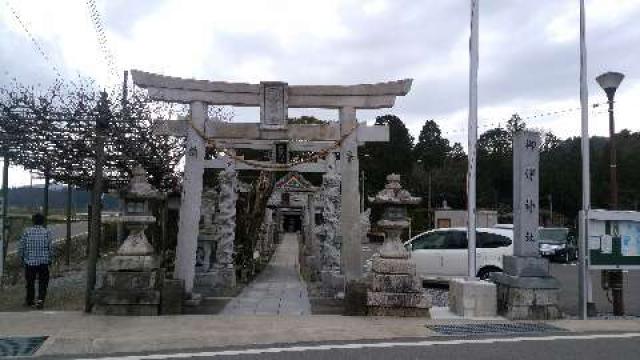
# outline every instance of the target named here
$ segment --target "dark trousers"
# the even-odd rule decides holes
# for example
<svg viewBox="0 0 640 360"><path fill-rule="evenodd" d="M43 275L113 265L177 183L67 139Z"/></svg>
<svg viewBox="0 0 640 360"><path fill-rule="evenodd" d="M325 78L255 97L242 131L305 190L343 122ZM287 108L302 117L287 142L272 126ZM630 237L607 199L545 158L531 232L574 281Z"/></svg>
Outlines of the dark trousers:
<svg viewBox="0 0 640 360"><path fill-rule="evenodd" d="M38 300L44 302L48 286L49 278L49 269L48 264L44 264L35 266L25 265L26 290L26 305L34 305L35 286L35 282L37 278L38 282Z"/></svg>

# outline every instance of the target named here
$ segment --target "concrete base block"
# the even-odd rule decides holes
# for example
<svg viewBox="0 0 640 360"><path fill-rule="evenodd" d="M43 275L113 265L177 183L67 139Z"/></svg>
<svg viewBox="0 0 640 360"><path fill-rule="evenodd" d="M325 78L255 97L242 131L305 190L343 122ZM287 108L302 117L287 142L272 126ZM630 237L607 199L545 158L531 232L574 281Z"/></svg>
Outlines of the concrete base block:
<svg viewBox="0 0 640 360"><path fill-rule="evenodd" d="M507 318L513 320L549 320L561 318L561 313L558 307L559 291L559 286L552 286L558 282L552 278L542 278L538 279L529 277L517 278L504 274L500 274L503 276L496 276L497 295L498 305L498 313ZM542 284L542 288L537 286Z"/></svg>
<svg viewBox="0 0 640 360"><path fill-rule="evenodd" d="M503 261L504 273L512 276L525 277L548 277L550 268L548 259L539 257L504 256Z"/></svg>
<svg viewBox="0 0 640 360"><path fill-rule="evenodd" d="M495 317L497 313L497 294L496 285L490 282L474 280L457 279L449 282L449 308L454 314L465 317Z"/></svg>

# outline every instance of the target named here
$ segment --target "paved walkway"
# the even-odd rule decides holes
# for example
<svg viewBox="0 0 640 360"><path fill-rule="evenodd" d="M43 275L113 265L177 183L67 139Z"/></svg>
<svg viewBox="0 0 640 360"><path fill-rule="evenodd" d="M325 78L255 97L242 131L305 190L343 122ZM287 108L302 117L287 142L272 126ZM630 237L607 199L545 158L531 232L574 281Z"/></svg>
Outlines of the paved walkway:
<svg viewBox="0 0 640 360"><path fill-rule="evenodd" d="M220 315L311 315L311 309L306 284L300 279L298 257L299 252L298 241L298 235L294 233L285 233L283 238L270 262L254 281L247 286L239 295L227 304Z"/></svg>

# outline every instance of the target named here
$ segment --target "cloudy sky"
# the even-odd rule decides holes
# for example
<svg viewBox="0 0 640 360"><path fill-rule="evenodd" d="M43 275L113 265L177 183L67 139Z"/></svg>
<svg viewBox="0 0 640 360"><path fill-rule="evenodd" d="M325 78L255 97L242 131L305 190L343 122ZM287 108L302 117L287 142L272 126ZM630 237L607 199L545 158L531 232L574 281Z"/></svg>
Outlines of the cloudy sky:
<svg viewBox="0 0 640 360"><path fill-rule="evenodd" d="M435 119L450 140L465 143L468 95L469 0L252 0L201 1L175 0L95 0L103 23L109 52L113 57L118 77L111 75L92 22L86 0L9 0L0 3L0 85L15 77L25 83L47 83L55 77L54 67L66 77L87 76L108 88L120 80L122 69L136 69L176 76L229 81L258 82L262 80L279 80L294 84L350 84L414 78L413 88L392 110L360 112L359 119L371 122L378 115L391 112L401 117L416 138L425 119ZM481 0L479 98L480 131L503 123L514 113L519 113L530 126L551 131L563 138L579 134L579 8L579 0ZM640 25L640 0L587 0L588 67L590 103L601 103L606 99L594 79L600 73L611 70L627 75L617 94L617 128L640 129L634 110L640 96ZM606 117L601 108L590 109L590 134L606 135L609 130ZM236 121L257 121L258 110L237 111ZM29 176L15 171L11 176L11 185L29 183ZM48 60L37 50L15 14L39 44ZM311 114L334 120L338 115L330 111ZM535 115L570 109L559 115L541 116ZM292 109L290 114L296 116L310 113Z"/></svg>

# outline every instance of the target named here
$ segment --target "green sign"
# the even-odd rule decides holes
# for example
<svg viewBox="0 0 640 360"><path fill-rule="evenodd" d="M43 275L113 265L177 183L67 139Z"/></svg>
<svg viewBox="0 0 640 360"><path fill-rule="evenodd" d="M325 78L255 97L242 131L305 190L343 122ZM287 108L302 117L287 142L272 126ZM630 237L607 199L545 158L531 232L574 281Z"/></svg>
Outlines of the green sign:
<svg viewBox="0 0 640 360"><path fill-rule="evenodd" d="M621 211L591 210L588 215L588 244L589 267L592 269L640 269L640 212Z"/></svg>

